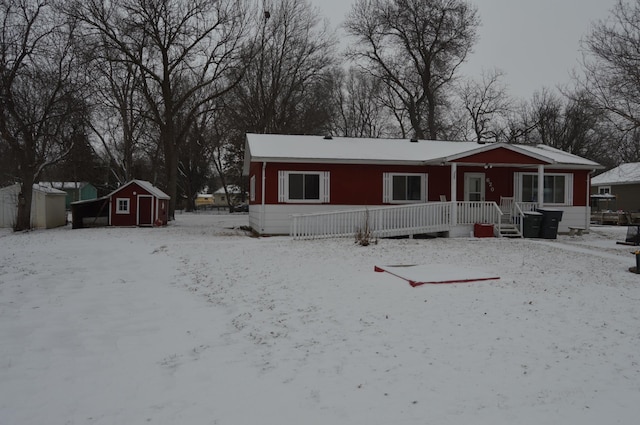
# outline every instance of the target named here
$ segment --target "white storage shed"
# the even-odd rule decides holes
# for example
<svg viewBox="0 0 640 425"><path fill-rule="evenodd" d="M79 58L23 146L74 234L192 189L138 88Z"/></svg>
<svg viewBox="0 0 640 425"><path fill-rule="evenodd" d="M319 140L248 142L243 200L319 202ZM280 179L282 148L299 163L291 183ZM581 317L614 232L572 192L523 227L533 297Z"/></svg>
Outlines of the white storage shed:
<svg viewBox="0 0 640 425"><path fill-rule="evenodd" d="M56 189L35 184L33 187L33 195L31 211L31 226L34 228L52 228L66 225L67 220L65 206L66 192ZM0 227L12 227L16 224L18 198L20 191L20 184L15 184L0 189Z"/></svg>

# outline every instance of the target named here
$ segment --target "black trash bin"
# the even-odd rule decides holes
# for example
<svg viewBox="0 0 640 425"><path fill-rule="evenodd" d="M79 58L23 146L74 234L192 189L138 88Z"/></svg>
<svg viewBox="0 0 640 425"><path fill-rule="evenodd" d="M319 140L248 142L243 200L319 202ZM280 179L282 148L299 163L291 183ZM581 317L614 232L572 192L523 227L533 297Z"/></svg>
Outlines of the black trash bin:
<svg viewBox="0 0 640 425"><path fill-rule="evenodd" d="M540 231L541 224L543 217L542 213L534 211L530 211L528 212L524 212L523 225L523 238L536 238L540 237L541 229Z"/></svg>
<svg viewBox="0 0 640 425"><path fill-rule="evenodd" d="M543 209L536 210L542 214L542 220L540 228L540 238L547 239L556 239L558 231L559 223L562 220L563 210Z"/></svg>

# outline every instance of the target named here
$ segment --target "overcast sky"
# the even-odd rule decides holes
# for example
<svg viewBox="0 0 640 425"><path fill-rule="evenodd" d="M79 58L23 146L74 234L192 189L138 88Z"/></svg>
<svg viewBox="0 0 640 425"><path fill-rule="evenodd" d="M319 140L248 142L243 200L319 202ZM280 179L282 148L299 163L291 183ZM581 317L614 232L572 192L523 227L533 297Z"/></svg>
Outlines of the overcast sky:
<svg viewBox="0 0 640 425"><path fill-rule="evenodd" d="M509 92L514 96L529 99L534 92L544 87L553 88L570 82L570 71L578 66L578 61L581 56L579 41L589 30L593 22L607 17L617 0L476 0L471 2L478 7L482 23L479 33L480 39L463 70L464 74L472 77L479 76L482 69L499 68L507 74L505 80L509 87ZM355 0L310 0L329 20L334 27L341 24Z"/></svg>

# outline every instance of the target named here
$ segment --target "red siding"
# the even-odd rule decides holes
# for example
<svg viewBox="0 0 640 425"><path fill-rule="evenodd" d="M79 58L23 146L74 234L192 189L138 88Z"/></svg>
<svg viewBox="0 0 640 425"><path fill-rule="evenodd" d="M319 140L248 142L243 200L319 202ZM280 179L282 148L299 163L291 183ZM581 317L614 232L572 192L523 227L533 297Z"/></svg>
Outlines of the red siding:
<svg viewBox="0 0 640 425"><path fill-rule="evenodd" d="M427 167L417 166L394 166L347 164L308 164L268 163L266 170L266 204L278 204L278 170L293 171L330 171L330 204L347 205L375 205L382 204L383 192L382 184L383 173L390 172L423 173L427 172ZM262 164L257 164L261 167L258 173L254 174L252 165L252 174L256 176L256 193L260 186L261 171ZM429 192L429 200L437 200L438 196ZM261 203L260 197L257 192L255 204Z"/></svg>
<svg viewBox="0 0 640 425"><path fill-rule="evenodd" d="M262 204L262 168L263 164L261 163L252 162L250 166L250 178L255 175L255 200L249 203L256 204ZM272 164L267 164L268 169Z"/></svg>
<svg viewBox="0 0 640 425"><path fill-rule="evenodd" d="M506 148L496 148L491 150L468 156L458 159L452 162L467 163L505 164L524 164L528 165L541 164L547 164L545 162L511 150Z"/></svg>
<svg viewBox="0 0 640 425"><path fill-rule="evenodd" d="M485 177L485 201L493 201L499 204L501 197L512 197L514 194L513 182L514 183L513 173L518 170L508 167L493 167L489 168L479 167L457 166L457 200L464 201L464 191L465 173L484 173Z"/></svg>
<svg viewBox="0 0 640 425"><path fill-rule="evenodd" d="M162 225L167 225L168 221L168 200L166 199L160 199L158 200L159 206L158 215L158 219ZM154 201L154 206L155 204L155 199Z"/></svg>
<svg viewBox="0 0 640 425"><path fill-rule="evenodd" d="M575 206L585 206L589 205L588 201L589 179L589 170L580 170L574 171L573 204ZM572 172L570 171L564 171L567 172Z"/></svg>
<svg viewBox="0 0 640 425"><path fill-rule="evenodd" d="M111 195L111 224L114 226L133 226L137 225L137 215L138 211L137 200L137 195L141 194L150 195L150 193L135 183L124 186L123 187ZM130 208L128 214L116 214L117 204L117 198L128 198ZM155 208L155 198L154 196L153 207Z"/></svg>
<svg viewBox="0 0 640 425"><path fill-rule="evenodd" d="M383 197L383 174L387 172L402 173L428 173L428 201L440 201L440 195L445 195L447 201L450 201L451 171L450 166L407 166L348 164L324 164L266 163L266 204L278 204L278 171L330 171L330 203L337 205L381 205ZM468 166L458 165L457 170L457 200L464 200L464 173L485 173L485 200L500 203L500 197L514 197L514 172L538 172L530 168L519 168L494 166L489 168L481 166ZM586 206L586 182L588 171L551 170L548 172L574 173L574 206ZM256 197L252 204L262 204L261 194L262 190L262 163L251 163L250 176L256 176Z"/></svg>

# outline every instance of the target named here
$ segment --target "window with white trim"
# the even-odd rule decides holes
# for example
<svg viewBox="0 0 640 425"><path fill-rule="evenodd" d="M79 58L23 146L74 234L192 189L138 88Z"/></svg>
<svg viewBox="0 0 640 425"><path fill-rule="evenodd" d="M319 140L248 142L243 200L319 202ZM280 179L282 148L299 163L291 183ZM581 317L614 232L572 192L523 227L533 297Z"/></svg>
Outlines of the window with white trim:
<svg viewBox="0 0 640 425"><path fill-rule="evenodd" d="M598 189L598 194L602 195L605 194L611 194L611 186L599 186Z"/></svg>
<svg viewBox="0 0 640 425"><path fill-rule="evenodd" d="M250 179L250 201L255 201L256 191L256 177L254 174Z"/></svg>
<svg viewBox="0 0 640 425"><path fill-rule="evenodd" d="M116 214L128 214L130 211L130 199L128 198L117 198L116 201Z"/></svg>
<svg viewBox="0 0 640 425"><path fill-rule="evenodd" d="M314 203L328 203L330 198L330 173L325 171L279 171L279 202Z"/></svg>
<svg viewBox="0 0 640 425"><path fill-rule="evenodd" d="M543 179L543 204L554 205L571 205L573 192L573 175L560 173L549 174L545 173ZM516 197L518 202L538 202L538 175L534 173L516 173L516 187L519 192Z"/></svg>
<svg viewBox="0 0 640 425"><path fill-rule="evenodd" d="M383 173L383 203L411 203L426 202L427 196L427 174L419 173Z"/></svg>

